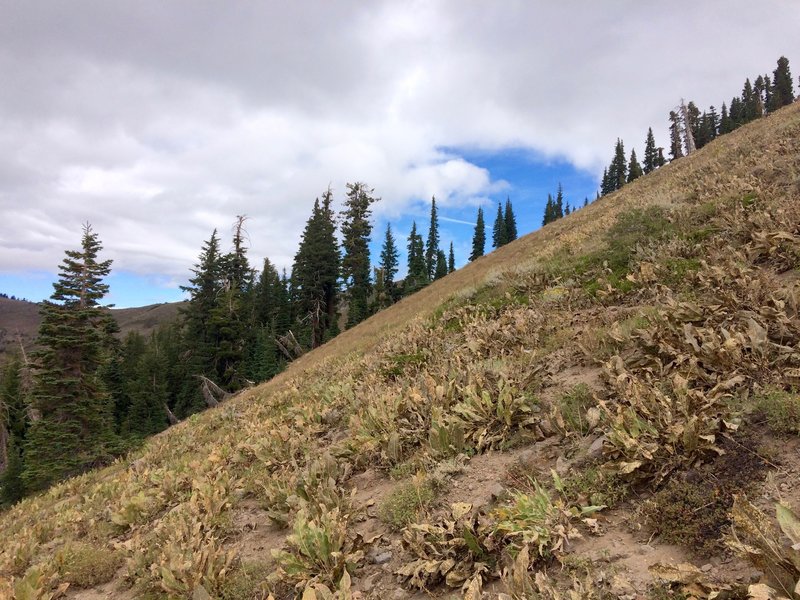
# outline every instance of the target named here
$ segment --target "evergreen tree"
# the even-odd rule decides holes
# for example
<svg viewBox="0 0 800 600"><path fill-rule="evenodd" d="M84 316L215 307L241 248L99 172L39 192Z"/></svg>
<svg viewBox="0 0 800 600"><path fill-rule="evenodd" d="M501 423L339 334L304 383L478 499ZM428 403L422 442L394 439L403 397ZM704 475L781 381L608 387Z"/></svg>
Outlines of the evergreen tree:
<svg viewBox="0 0 800 600"><path fill-rule="evenodd" d="M131 399L130 409L122 425L121 431L123 435L133 438L144 438L159 432L166 428L167 422L166 407L169 401L169 396L165 374L168 369L166 359L159 344L155 333L153 333L144 353L138 359L135 371L127 382L128 393Z"/></svg>
<svg viewBox="0 0 800 600"><path fill-rule="evenodd" d="M25 444L25 470L22 477L26 487L31 490L41 489L58 480L109 460L117 446L113 432L111 400L100 377L100 370L106 359L111 315L98 304L108 292L108 285L102 281L110 273L111 260L98 261L97 256L102 247L97 235L87 223L84 227L80 250L67 251L51 299L41 304L41 322L37 344L40 349L34 355L36 370L32 393L32 407L38 416L31 424Z"/></svg>
<svg viewBox="0 0 800 600"><path fill-rule="evenodd" d="M759 99L753 88L749 78L747 78L742 91L743 117L745 123L749 122L761 116L759 112Z"/></svg>
<svg viewBox="0 0 800 600"><path fill-rule="evenodd" d="M506 241L509 242L516 240L518 236L518 234L515 216L513 212L513 208L509 198L507 198L504 211L504 222L506 230Z"/></svg>
<svg viewBox="0 0 800 600"><path fill-rule="evenodd" d="M551 194L548 194L547 202L546 203L542 223L542 227L548 224L554 220L554 212L555 208ZM604 179L606 178L606 174L604 174Z"/></svg>
<svg viewBox="0 0 800 600"><path fill-rule="evenodd" d="M470 261L474 261L479 257L484 255L485 249L486 233L483 209L479 206L478 210L476 223L472 243L472 251L469 258Z"/></svg>
<svg viewBox="0 0 800 600"><path fill-rule="evenodd" d="M554 220L558 219L563 218L564 214L564 201L563 188L561 183L559 182L557 190L557 194L555 199L553 213Z"/></svg>
<svg viewBox="0 0 800 600"><path fill-rule="evenodd" d="M564 214L566 216L568 216L572 211L568 201L565 203Z"/></svg>
<svg viewBox="0 0 800 600"><path fill-rule="evenodd" d="M612 161L609 171L609 179L614 191L620 189L625 185L627 178L627 163L624 150L624 146L622 140L618 138L616 145L614 158Z"/></svg>
<svg viewBox="0 0 800 600"><path fill-rule="evenodd" d="M584 209L589 204L588 197L585 197L583 205Z"/></svg>
<svg viewBox="0 0 800 600"><path fill-rule="evenodd" d="M311 215L306 224L292 268L292 300L297 321L295 329L300 342L314 348L320 345L332 336L333 331L337 326L338 302L338 287L341 259L336 234L335 216L332 207L333 191L329 188L322 194L322 202L315 200ZM284 335L289 328L276 321L275 335ZM282 292L276 290L277 296ZM276 305L276 318L278 309Z"/></svg>
<svg viewBox="0 0 800 600"><path fill-rule="evenodd" d="M434 280L442 278L448 274L447 257L443 250L439 249L437 252L436 264L436 268L434 274Z"/></svg>
<svg viewBox="0 0 800 600"><path fill-rule="evenodd" d="M498 248L504 245L508 242L506 225L501 205L498 201L497 213L493 228L493 247Z"/></svg>
<svg viewBox="0 0 800 600"><path fill-rule="evenodd" d="M731 101L729 109L729 114L731 122L731 131L735 130L746 122L745 118L743 101L738 97L734 97Z"/></svg>
<svg viewBox="0 0 800 600"><path fill-rule="evenodd" d="M669 115L670 125L670 152L671 160L674 160L683 156L683 152L682 148L683 146L680 129L680 119L678 115L675 111L670 111Z"/></svg>
<svg viewBox="0 0 800 600"><path fill-rule="evenodd" d="M770 103L771 103L771 110L775 110L783 106L789 105L794 101L793 82L789 66L789 62L786 57L782 56L778 59L777 66L773 73Z"/></svg>
<svg viewBox="0 0 800 600"><path fill-rule="evenodd" d="M666 160L663 153L663 147L658 147L657 150L656 167L658 168L663 166L666 164Z"/></svg>
<svg viewBox="0 0 800 600"><path fill-rule="evenodd" d="M686 113L687 123L685 123L686 128L690 131L695 142L695 149L702 147L698 142L698 136L701 136L701 114L699 109L692 100L686 105ZM687 139L684 139L687 156L690 152Z"/></svg>
<svg viewBox="0 0 800 600"><path fill-rule="evenodd" d="M398 271L399 261L399 255L391 229L391 225L387 223L386 233L380 256L380 269L382 273L384 290L389 304L393 303L397 299L395 290L394 279Z"/></svg>
<svg viewBox="0 0 800 600"><path fill-rule="evenodd" d="M449 246L448 263L448 273L451 273L455 271L455 262L453 242L451 241Z"/></svg>
<svg viewBox="0 0 800 600"><path fill-rule="evenodd" d="M12 356L5 365L0 374L0 507L14 504L25 495L23 480L24 464L22 450L28 428L25 393L21 372L24 366L18 356Z"/></svg>
<svg viewBox="0 0 800 600"><path fill-rule="evenodd" d="M603 196L607 195L612 191L611 186L610 179L607 166L604 170L601 182L601 186L599 194Z"/></svg>
<svg viewBox="0 0 800 600"><path fill-rule="evenodd" d="M719 135L722 135L728 133L733 130L732 124L729 116L727 106L723 101L722 105L718 131Z"/></svg>
<svg viewBox="0 0 800 600"><path fill-rule="evenodd" d="M370 221L371 205L380 199L373 196L374 191L363 183L359 182L347 185L347 197L342 215L342 243L344 254L342 261L342 277L347 288L349 299L347 327L352 327L365 319L368 315L368 301L371 290L370 275L371 271L369 245L372 226Z"/></svg>
<svg viewBox="0 0 800 600"><path fill-rule="evenodd" d="M643 175L643 171L638 161L636 156L635 149L632 149L629 163L627 169L628 173L626 182L629 183L633 181L639 177Z"/></svg>
<svg viewBox="0 0 800 600"><path fill-rule="evenodd" d="M426 246L425 253L425 257L428 279L432 281L435 277L438 262L439 240L439 234L438 215L435 198L435 195L432 199L430 215L430 221Z"/></svg>
<svg viewBox="0 0 800 600"><path fill-rule="evenodd" d="M657 152L652 128L650 127L647 134L645 148L643 167L643 173L647 174L655 170L657 158Z"/></svg>
<svg viewBox="0 0 800 600"><path fill-rule="evenodd" d="M424 253L425 252L424 245L422 238L417 232L417 227L414 221L408 240L408 271L404 285L404 296L412 293L424 287L429 283Z"/></svg>

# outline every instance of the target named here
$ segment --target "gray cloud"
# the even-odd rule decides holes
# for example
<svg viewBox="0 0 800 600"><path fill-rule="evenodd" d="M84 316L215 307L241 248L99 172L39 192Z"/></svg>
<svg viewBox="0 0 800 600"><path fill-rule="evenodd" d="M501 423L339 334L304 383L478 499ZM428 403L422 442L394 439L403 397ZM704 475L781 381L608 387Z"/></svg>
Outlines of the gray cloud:
<svg viewBox="0 0 800 600"><path fill-rule="evenodd" d="M560 157L596 173L608 159L616 136L640 148L648 125L666 145L665 113L681 96L694 98L701 106L717 105L738 91L744 77L771 70L778 55L800 57L796 27L800 11L793 1L762 2L754 16L751 2L596 3L468 2L279 2L141 1L0 2L0 190L0 270L52 269L78 236L80 222L92 220L117 268L182 278L213 227L226 231L236 214L249 214L254 250L288 265L312 201L331 183L341 196L346 181L366 180L383 199L376 213L393 218L435 193L443 206L478 203L505 186L488 172L441 148L527 148L545 157Z"/></svg>

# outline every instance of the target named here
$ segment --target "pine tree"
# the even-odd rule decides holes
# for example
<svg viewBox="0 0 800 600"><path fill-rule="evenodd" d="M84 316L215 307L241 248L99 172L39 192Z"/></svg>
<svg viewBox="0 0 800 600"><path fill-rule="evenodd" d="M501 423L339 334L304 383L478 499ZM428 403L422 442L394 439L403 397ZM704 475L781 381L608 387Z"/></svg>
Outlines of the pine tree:
<svg viewBox="0 0 800 600"><path fill-rule="evenodd" d="M454 248L452 240L449 245L448 264L448 273L454 272L456 268L455 265Z"/></svg>
<svg viewBox="0 0 800 600"><path fill-rule="evenodd" d="M23 366L19 357L13 355L6 363L0 374L0 507L13 504L21 499L26 494L22 478L24 467L22 451L28 428L24 385L21 373Z"/></svg>
<svg viewBox="0 0 800 600"><path fill-rule="evenodd" d="M624 150L624 146L622 140L618 138L616 145L614 158L608 173L614 190L620 189L625 185L627 178L627 163Z"/></svg>
<svg viewBox="0 0 800 600"><path fill-rule="evenodd" d="M725 103L723 101L721 109L721 112L718 130L718 134L721 135L728 133L733 130L731 121L728 113L728 109Z"/></svg>
<svg viewBox="0 0 800 600"><path fill-rule="evenodd" d="M507 233L506 226L501 204L498 202L496 218L493 227L493 248L499 248L507 243Z"/></svg>
<svg viewBox="0 0 800 600"><path fill-rule="evenodd" d="M643 171L638 161L636 156L635 149L632 149L629 163L627 168L628 172L627 178L626 182L629 183L633 181L643 175Z"/></svg>
<svg viewBox="0 0 800 600"><path fill-rule="evenodd" d="M347 327L352 327L365 319L368 315L368 301L371 289L370 277L371 271L369 245L372 225L369 219L371 214L371 205L380 199L373 196L374 190L362 183L358 182L353 184L347 184L347 198L342 215L342 243L344 254L342 261L342 277L347 288L349 299Z"/></svg>
<svg viewBox="0 0 800 600"><path fill-rule="evenodd" d="M475 228L472 243L472 250L468 260L473 261L485 254L486 233L483 209L479 206L478 210Z"/></svg>
<svg viewBox="0 0 800 600"><path fill-rule="evenodd" d="M437 266L439 246L439 235L438 214L436 204L435 195L431 201L430 221L426 246L425 253L425 258L428 276L428 279L432 281L435 277Z"/></svg>
<svg viewBox="0 0 800 600"><path fill-rule="evenodd" d="M789 105L794 101L793 82L789 66L789 62L786 57L782 56L778 59L777 66L773 73L770 103L770 110L775 110L783 106Z"/></svg>
<svg viewBox="0 0 800 600"><path fill-rule="evenodd" d="M337 327L338 301L338 287L341 259L336 234L335 216L332 208L333 194L329 187L322 195L322 202L315 200L311 215L306 224L292 268L292 300L296 313L297 324L294 328L301 343L307 344L312 348L317 347L332 336L333 329ZM276 335L284 335L289 327L284 328L276 322Z"/></svg>
<svg viewBox="0 0 800 600"><path fill-rule="evenodd" d="M542 226L549 224L553 219L553 215L554 207L553 200L551 194L548 194L548 196L544 211L542 222Z"/></svg>
<svg viewBox="0 0 800 600"><path fill-rule="evenodd" d="M429 282L425 260L424 251L424 244L421 235L417 233L417 227L414 221L408 240L408 256L407 275L404 284L404 295L410 294L426 286Z"/></svg>
<svg viewBox="0 0 800 600"><path fill-rule="evenodd" d="M663 147L658 147L657 150L656 167L658 168L663 166L666 164L666 160L664 156L663 149L664 151Z"/></svg>
<svg viewBox="0 0 800 600"><path fill-rule="evenodd" d="M669 115L670 125L670 152L671 160L674 160L683 156L683 149L682 151L683 144L681 136L680 121L678 114L674 111L670 111Z"/></svg>
<svg viewBox="0 0 800 600"><path fill-rule="evenodd" d="M439 279L447 275L448 271L447 262L447 256L443 250L439 249L437 252L436 264L436 268L434 274L434 280Z"/></svg>
<svg viewBox="0 0 800 600"><path fill-rule="evenodd" d="M643 168L643 173L648 174L656 169L657 154L653 132L651 127L649 127L646 139Z"/></svg>
<svg viewBox="0 0 800 600"><path fill-rule="evenodd" d="M128 393L131 398L130 408L121 428L121 434L131 438L144 438L159 432L166 428L167 422L166 407L169 401L169 394L165 374L168 369L166 362L167 358L163 353L154 332L147 345L146 350L138 359L135 371L127 383Z"/></svg>
<svg viewBox="0 0 800 600"><path fill-rule="evenodd" d="M394 279L398 271L399 263L399 255L391 229L391 224L387 224L386 233L380 256L380 269L382 273L384 289L389 304L393 303L397 299L395 289Z"/></svg>
<svg viewBox="0 0 800 600"><path fill-rule="evenodd" d="M563 188L561 183L559 181L556 197L554 202L553 217L553 221L564 217L564 201Z"/></svg>
<svg viewBox="0 0 800 600"><path fill-rule="evenodd" d="M583 205L583 208L587 207L589 203L588 198L589 197L585 197Z"/></svg>
<svg viewBox="0 0 800 600"><path fill-rule="evenodd" d="M58 480L77 473L108 460L116 449L116 441L113 432L111 400L100 377L100 370L106 360L111 316L99 304L110 288L102 281L110 272L111 260L98 261L97 256L102 247L97 235L88 224L84 226L80 250L67 251L51 299L41 304L41 322L37 344L40 349L34 355L36 367L31 404L38 417L31 424L24 449L25 459L24 484L30 490L41 489Z"/></svg>
<svg viewBox="0 0 800 600"><path fill-rule="evenodd" d="M601 186L599 194L600 195L604 196L608 194L612 191L611 186L610 179L608 171L608 166L604 170L601 182Z"/></svg>
<svg viewBox="0 0 800 600"><path fill-rule="evenodd" d="M572 211L572 210L568 201L565 204L564 212L564 216L569 216Z"/></svg>
<svg viewBox="0 0 800 600"><path fill-rule="evenodd" d="M747 78L744 85L742 93L743 115L744 123L749 122L761 116L759 113L758 101L758 97L754 91L749 78Z"/></svg>
<svg viewBox="0 0 800 600"><path fill-rule="evenodd" d="M513 212L513 208L509 198L507 198L504 211L504 220L506 231L506 241L509 242L516 240L518 236L518 234L515 216Z"/></svg>

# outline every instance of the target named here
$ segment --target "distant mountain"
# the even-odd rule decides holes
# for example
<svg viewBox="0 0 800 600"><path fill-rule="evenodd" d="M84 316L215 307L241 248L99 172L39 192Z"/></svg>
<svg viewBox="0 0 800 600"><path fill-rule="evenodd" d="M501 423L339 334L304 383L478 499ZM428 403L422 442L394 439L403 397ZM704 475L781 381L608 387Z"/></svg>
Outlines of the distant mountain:
<svg viewBox="0 0 800 600"><path fill-rule="evenodd" d="M18 347L21 342L26 349L30 349L33 345L37 335L40 320L38 303L0 297L0 357ZM120 336L123 337L133 330L147 336L161 324L169 322L177 318L179 308L185 303L180 302L156 304L140 307L111 310L120 327Z"/></svg>

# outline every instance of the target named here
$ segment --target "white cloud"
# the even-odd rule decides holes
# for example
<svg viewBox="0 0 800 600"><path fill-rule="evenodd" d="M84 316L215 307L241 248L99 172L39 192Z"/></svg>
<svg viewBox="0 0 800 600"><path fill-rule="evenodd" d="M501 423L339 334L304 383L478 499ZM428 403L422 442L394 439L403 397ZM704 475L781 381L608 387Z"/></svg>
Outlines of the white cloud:
<svg viewBox="0 0 800 600"><path fill-rule="evenodd" d="M601 170L618 136L641 148L646 128L652 124L660 143L666 145L665 113L682 95L703 105L718 104L738 91L744 77L771 70L779 54L800 58L795 4L777 1L763 3L755 20L749 2L604 3L458 2L454 0L405 2L267 2L225 3L191 1L110 3L100 0L79 0L68 3L4 3L0 14L0 204L0 271L55 268L65 248L76 245L82 221L91 220L119 269L183 279L212 228L219 227L224 240L236 214L249 214L253 249L282 265L289 264L312 201L331 183L341 198L346 181L365 180L382 198L375 214L391 219L436 195L443 207L479 203L507 185L487 171L442 148L498 149L527 148L544 157L563 157L582 169Z"/></svg>

